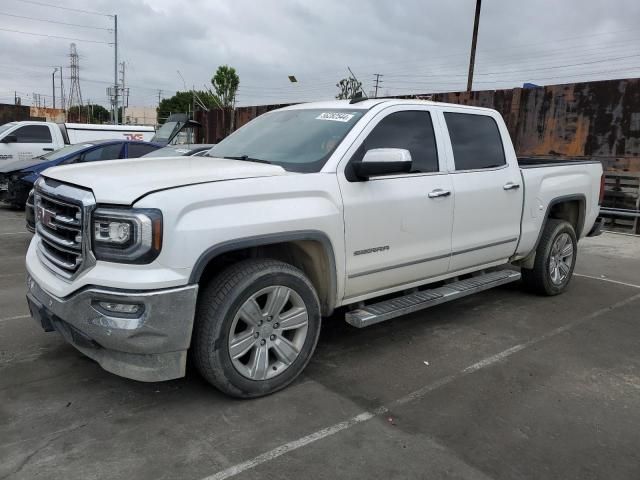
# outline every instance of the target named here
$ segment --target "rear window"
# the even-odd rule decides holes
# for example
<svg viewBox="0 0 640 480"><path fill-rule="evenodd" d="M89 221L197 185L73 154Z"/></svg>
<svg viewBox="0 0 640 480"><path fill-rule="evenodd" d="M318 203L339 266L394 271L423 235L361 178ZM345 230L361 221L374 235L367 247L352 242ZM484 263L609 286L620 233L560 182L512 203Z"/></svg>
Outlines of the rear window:
<svg viewBox="0 0 640 480"><path fill-rule="evenodd" d="M119 159L122 146L121 142L116 144L110 144L98 147L88 152L83 155L81 161L88 162L106 160Z"/></svg>
<svg viewBox="0 0 640 480"><path fill-rule="evenodd" d="M495 120L489 116L447 112L444 114L451 141L456 170L470 170L495 168L505 165L506 161L501 137Z"/></svg>

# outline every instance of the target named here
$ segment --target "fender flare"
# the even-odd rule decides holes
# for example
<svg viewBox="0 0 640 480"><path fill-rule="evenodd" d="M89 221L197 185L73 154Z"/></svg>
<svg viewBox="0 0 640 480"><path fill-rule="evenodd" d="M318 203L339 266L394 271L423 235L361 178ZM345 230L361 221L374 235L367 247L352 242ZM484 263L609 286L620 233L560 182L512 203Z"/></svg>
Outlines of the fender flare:
<svg viewBox="0 0 640 480"><path fill-rule="evenodd" d="M536 252L542 236L542 234L550 217L549 216L551 210L555 205L569 201L578 201L579 205L576 233L576 237L579 239L584 228L584 224L586 213L586 196L583 194L572 194L554 198L548 203L542 223L535 243L530 253L525 257L519 260L523 265L532 262L535 257Z"/></svg>
<svg viewBox="0 0 640 480"><path fill-rule="evenodd" d="M293 241L316 241L321 244L328 259L329 277L330 284L328 290L329 295L322 309L326 317L331 314L336 304L337 294L337 274L335 256L333 246L328 236L324 232L315 230L300 230L288 232L260 235L229 240L210 247L199 256L191 272L189 279L189 284L198 283L206 267L210 261L222 254L243 249Z"/></svg>

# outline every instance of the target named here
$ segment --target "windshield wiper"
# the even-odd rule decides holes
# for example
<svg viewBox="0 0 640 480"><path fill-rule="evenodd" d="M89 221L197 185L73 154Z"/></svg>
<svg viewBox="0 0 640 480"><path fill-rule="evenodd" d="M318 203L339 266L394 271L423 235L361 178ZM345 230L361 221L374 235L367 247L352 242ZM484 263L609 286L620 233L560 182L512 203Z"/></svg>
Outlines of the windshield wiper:
<svg viewBox="0 0 640 480"><path fill-rule="evenodd" d="M239 156L227 156L221 157L225 159L230 159L237 160L254 162L258 163L271 164L269 161L261 159L250 157L247 155L243 155Z"/></svg>

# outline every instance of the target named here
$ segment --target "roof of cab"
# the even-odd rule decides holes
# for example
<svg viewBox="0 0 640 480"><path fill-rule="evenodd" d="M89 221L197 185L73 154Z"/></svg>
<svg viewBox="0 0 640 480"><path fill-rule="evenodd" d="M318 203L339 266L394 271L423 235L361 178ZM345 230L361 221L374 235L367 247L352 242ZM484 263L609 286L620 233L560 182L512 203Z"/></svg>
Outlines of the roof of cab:
<svg viewBox="0 0 640 480"><path fill-rule="evenodd" d="M151 145L158 145L151 142L140 140L119 139L115 138L116 139L108 139L94 140L82 142L78 142L77 144L81 144L89 146L95 146L99 145L120 143L123 144L125 143L130 144L139 143Z"/></svg>
<svg viewBox="0 0 640 480"><path fill-rule="evenodd" d="M455 104L426 100L410 99L379 98L374 99L367 99L351 104L349 100L337 100L317 102L301 103L285 107L279 110L312 109L338 109L361 110L368 110L378 105L383 104L390 106L395 105L411 104L412 105L420 104L437 106L454 107L476 110L493 111L492 109L467 105Z"/></svg>

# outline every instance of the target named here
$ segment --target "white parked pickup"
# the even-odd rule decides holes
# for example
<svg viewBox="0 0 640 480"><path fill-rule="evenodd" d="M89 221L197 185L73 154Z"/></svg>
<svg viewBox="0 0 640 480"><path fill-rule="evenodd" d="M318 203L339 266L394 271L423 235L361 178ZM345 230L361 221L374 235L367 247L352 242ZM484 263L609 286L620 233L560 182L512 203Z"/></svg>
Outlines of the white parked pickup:
<svg viewBox="0 0 640 480"><path fill-rule="evenodd" d="M27 161L70 144L75 144L97 140L114 139L120 139L150 141L154 135L155 131L154 127L148 126L59 123L40 121L20 121L7 123L0 126L0 168L7 164L19 161ZM37 159L32 162L37 164Z"/></svg>
<svg viewBox="0 0 640 480"><path fill-rule="evenodd" d="M318 339L322 319L339 307L347 322L359 328L519 279L532 291L550 296L563 292L572 278L579 238L597 233L602 170L598 162L543 163L517 160L504 120L495 110L421 101L381 99L302 104L263 114L216 145L207 156L107 161L48 169L35 188L37 230L27 254L29 304L32 314L45 330L55 330L109 372L146 382L183 377L188 353L205 379L231 396L254 397L273 392L290 384L309 362Z"/></svg>

